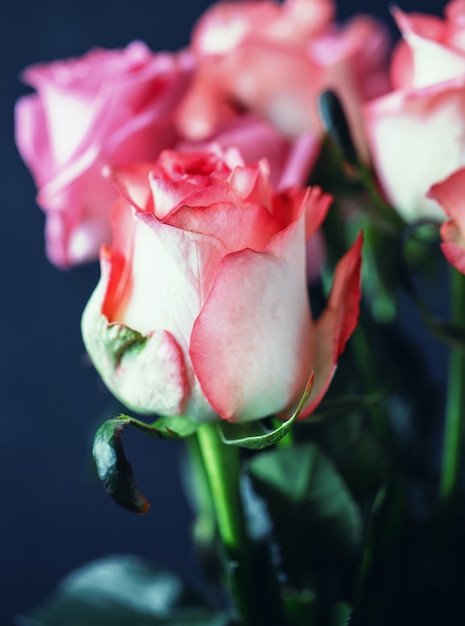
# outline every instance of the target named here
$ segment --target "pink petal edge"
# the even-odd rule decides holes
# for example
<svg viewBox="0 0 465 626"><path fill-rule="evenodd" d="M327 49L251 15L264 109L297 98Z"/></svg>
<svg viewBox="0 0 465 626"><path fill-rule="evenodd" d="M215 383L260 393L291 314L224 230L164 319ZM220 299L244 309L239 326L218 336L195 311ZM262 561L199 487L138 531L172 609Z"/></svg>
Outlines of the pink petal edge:
<svg viewBox="0 0 465 626"><path fill-rule="evenodd" d="M338 263L335 271L331 293L325 310L315 324L315 354L313 368L315 375L314 389L306 405L299 416L301 420L311 414L323 398L331 382L337 367L337 362L357 324L361 294L360 278L361 272L361 254L363 242L363 234L361 231L354 244Z"/></svg>

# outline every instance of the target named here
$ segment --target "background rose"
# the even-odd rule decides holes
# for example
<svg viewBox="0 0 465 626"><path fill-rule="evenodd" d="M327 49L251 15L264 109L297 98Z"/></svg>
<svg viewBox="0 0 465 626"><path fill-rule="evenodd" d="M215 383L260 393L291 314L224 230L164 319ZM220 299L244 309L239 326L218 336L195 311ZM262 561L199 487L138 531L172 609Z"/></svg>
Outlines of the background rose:
<svg viewBox="0 0 465 626"><path fill-rule="evenodd" d="M331 199L316 188L275 193L269 184L267 162L245 167L237 151L216 148L200 153L163 152L155 166L137 166L113 170L113 177L125 198L116 205L113 217L114 246L103 249L101 259L102 277L83 315L83 336L88 351L107 386L128 406L138 411L175 415L186 413L199 421L215 417L236 421L255 419L289 409L299 398L311 370L315 369L315 388L305 415L320 401L332 377L339 356L357 321L359 296L360 239L339 264L328 307L315 324L312 320L307 297L305 270L305 237L313 234L326 214Z"/></svg>
<svg viewBox="0 0 465 626"><path fill-rule="evenodd" d="M398 9L392 11L404 38L393 55L391 69L395 91L368 104L365 109L365 120L373 161L382 186L389 200L405 219L414 220L424 216L445 217L440 209L426 194L431 185L443 179L465 163L465 2L458 1L447 4L444 20L434 16L417 14L407 15Z"/></svg>
<svg viewBox="0 0 465 626"><path fill-rule="evenodd" d="M379 95L389 88L384 66L387 50L386 32L370 17L356 17L339 30L333 23L334 5L331 1L288 0L280 6L270 2L226 2L215 5L201 18L193 32L191 47L197 58L198 70L187 97L178 113L178 124L183 134L196 139L209 136L218 125L234 117L245 108L249 109L270 120L287 135L294 136L306 131L321 132L317 108L318 96L323 89L331 87L337 91L345 106L360 151L366 155L365 143L363 138L360 105L362 101Z"/></svg>
<svg viewBox="0 0 465 626"><path fill-rule="evenodd" d="M177 138L172 121L173 110L186 88L192 69L192 60L189 55L153 54L142 42L134 42L123 50L93 50L81 58L30 67L23 74L23 79L37 90L37 94L26 96L16 104L16 141L22 156L32 172L39 191L37 201L47 214L46 229L47 254L52 262L63 267L96 258L101 243L110 239L108 213L117 194L101 175L102 165L154 159L162 149L173 146Z"/></svg>
<svg viewBox="0 0 465 626"><path fill-rule="evenodd" d="M270 183L276 190L283 190L288 187L296 186L300 187L305 186L308 180L320 152L320 142L316 133L304 133L295 138L286 137L271 123L251 114L245 114L237 117L217 127L214 134L206 139L197 141L182 140L176 144L176 150L180 151L205 149L209 144L214 143L225 149L232 147L238 149L245 163L255 163L266 156L270 169Z"/></svg>

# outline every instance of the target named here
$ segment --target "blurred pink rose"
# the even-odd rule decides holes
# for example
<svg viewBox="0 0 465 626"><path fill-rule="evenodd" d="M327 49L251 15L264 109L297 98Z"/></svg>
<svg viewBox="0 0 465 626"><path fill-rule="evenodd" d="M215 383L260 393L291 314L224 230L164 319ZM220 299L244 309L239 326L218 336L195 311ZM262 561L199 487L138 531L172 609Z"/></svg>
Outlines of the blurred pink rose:
<svg viewBox="0 0 465 626"><path fill-rule="evenodd" d="M444 215L438 206L426 194L431 185L443 179L465 163L465 2L459 0L448 4L445 9L445 18L416 14L406 14L395 8L393 13L404 39L393 54L391 68L394 91L368 104L365 108L366 129L373 160L380 182L389 200L400 214L408 221L430 216L442 219Z"/></svg>
<svg viewBox="0 0 465 626"><path fill-rule="evenodd" d="M286 0L281 6L271 2L226 2L215 5L204 14L193 31L192 49L197 58L198 70L177 116L179 128L185 136L197 139L211 136L219 125L233 118L245 109L250 110L271 121L288 136L295 136L305 132L322 133L316 105L319 93L326 88L333 88L342 99L359 149L365 153L360 106L361 102L387 91L388 80L384 65L388 47L386 32L373 20L367 17L357 17L340 29L333 24L334 4L329 0Z"/></svg>
<svg viewBox="0 0 465 626"><path fill-rule="evenodd" d="M84 312L82 326L85 345L104 382L121 401L136 411L166 415L186 414L201 422L219 417L233 421L252 420L291 410L302 393L311 370L315 372L315 389L302 415L307 415L319 403L331 380L339 357L357 322L360 293L360 237L336 268L333 290L326 310L316 322L312 320L306 288L305 239L319 228L332 199L317 188L276 192L270 184L268 162L245 166L237 150L211 146L207 151L181 153L165 150L155 164L112 169L111 175L122 194L112 216L113 246L101 249L101 279Z"/></svg>
<svg viewBox="0 0 465 626"><path fill-rule="evenodd" d="M465 168L461 168L446 179L432 186L428 193L428 197L437 202L445 212L449 219L441 226L441 237L443 241L441 248L449 263L465 274Z"/></svg>
<svg viewBox="0 0 465 626"><path fill-rule="evenodd" d="M123 50L93 50L81 58L29 67L24 73L23 79L38 92L24 97L16 105L16 139L21 155L33 174L38 190L38 203L46 213L46 245L49 259L58 266L65 267L97 258L100 245L110 240L109 212L117 193L101 175L102 165L155 159L161 150L173 146L177 138L172 119L173 110L187 87L192 68L192 59L188 54L172 55L167 53L153 54L142 42L134 42Z"/></svg>
<svg viewBox="0 0 465 626"><path fill-rule="evenodd" d="M266 156L270 167L270 182L275 189L282 190L288 187L297 186L301 187L306 185L320 152L320 143L318 137L315 133L306 133L294 138L285 137L272 123L249 114L239 116L217 128L215 133L204 140L194 141L182 140L176 145L176 149L181 151L192 150L200 150L212 143L218 144L223 149L233 147L238 149L245 163L255 163Z"/></svg>

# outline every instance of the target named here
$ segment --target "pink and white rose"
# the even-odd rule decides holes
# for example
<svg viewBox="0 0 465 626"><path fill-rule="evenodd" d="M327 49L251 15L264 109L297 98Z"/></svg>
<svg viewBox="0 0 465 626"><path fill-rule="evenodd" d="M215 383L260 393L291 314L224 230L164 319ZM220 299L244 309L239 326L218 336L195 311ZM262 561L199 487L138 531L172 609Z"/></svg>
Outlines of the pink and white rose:
<svg viewBox="0 0 465 626"><path fill-rule="evenodd" d="M424 217L444 218L444 214L435 202L426 195L431 185L444 179L465 164L465 1L456 0L446 5L444 18L420 14L406 14L395 7L393 14L404 38L392 56L391 73L394 91L368 104L364 110L367 135L375 168L385 194L394 207L408 222Z"/></svg>
<svg viewBox="0 0 465 626"><path fill-rule="evenodd" d="M197 59L198 68L186 98L177 114L178 125L183 135L197 139L211 136L221 124L236 117L244 109L252 111L275 124L286 135L295 136L308 131L321 135L322 131L317 108L319 94L326 88L334 89L341 98L348 115L356 142L361 152L366 155L366 147L362 131L361 102L386 92L389 86L385 64L388 47L386 32L372 18L359 16L340 29L333 23L334 3L329 0L285 0L282 5L267 1L220 2L205 13L193 31L191 47Z"/></svg>
<svg viewBox="0 0 465 626"><path fill-rule="evenodd" d="M339 263L327 308L315 322L312 318L306 289L305 242L320 226L332 199L318 188L275 191L269 182L269 167L266 160L246 166L237 150L212 146L203 152L163 152L155 164L111 169L110 175L122 193L112 215L113 244L101 250L101 279L84 312L82 326L85 345L106 386L126 405L139 412L173 415L186 414L199 422L219 418L236 422L257 419L291 410L301 395L312 369L316 373L313 393L302 415L308 415L319 403L331 381L339 357L357 322L360 296L361 237Z"/></svg>
<svg viewBox="0 0 465 626"><path fill-rule="evenodd" d="M21 155L33 174L38 190L38 203L46 213L46 244L48 257L56 266L67 267L96 258L101 244L110 241L109 213L116 196L115 190L101 175L102 166L155 159L163 148L173 147L178 138L173 123L173 111L187 87L192 71L192 57L186 53L175 55L165 53L153 54L142 42L134 42L122 50L93 50L81 58L32 66L24 72L23 79L36 89L36 93L22 98L16 107L16 139Z"/></svg>

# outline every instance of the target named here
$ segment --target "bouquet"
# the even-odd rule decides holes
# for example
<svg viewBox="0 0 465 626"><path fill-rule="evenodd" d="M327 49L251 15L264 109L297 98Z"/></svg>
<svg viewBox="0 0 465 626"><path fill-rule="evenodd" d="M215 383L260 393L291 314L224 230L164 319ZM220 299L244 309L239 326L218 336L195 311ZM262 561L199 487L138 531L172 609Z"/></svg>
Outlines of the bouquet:
<svg viewBox="0 0 465 626"><path fill-rule="evenodd" d="M254 0L213 4L196 22L188 48L157 53L138 40L119 50L95 49L79 58L32 66L22 76L35 91L17 101L16 144L37 185L37 202L46 214L46 256L60 269L100 260L100 278L82 314L83 343L98 375L121 406L96 431L92 451L98 478L115 503L136 514L151 514L124 450L125 431L134 429L143 437L184 440L185 461L180 469L195 516L192 536L201 572L196 589L188 589L178 577L136 557L110 556L70 574L53 596L17 622L27 626L135 624L282 626L454 623L465 581L460 566L464 548L463 435L465 412L465 1L451 0L441 17L390 9L402 38L393 46L385 26L363 14L339 25L332 0ZM448 349L449 365L438 392L410 335L429 336ZM441 298L451 297L445 317L430 297L439 283ZM414 306L423 325L413 331L407 323Z"/></svg>

